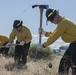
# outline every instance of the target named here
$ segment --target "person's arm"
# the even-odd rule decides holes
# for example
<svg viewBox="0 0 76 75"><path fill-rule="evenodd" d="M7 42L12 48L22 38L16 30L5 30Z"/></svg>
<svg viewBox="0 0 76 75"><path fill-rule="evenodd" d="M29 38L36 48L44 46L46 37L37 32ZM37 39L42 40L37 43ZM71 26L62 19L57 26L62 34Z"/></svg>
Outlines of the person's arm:
<svg viewBox="0 0 76 75"><path fill-rule="evenodd" d="M52 32L48 32L43 29L44 28L39 28L38 31L39 35L40 33L47 37L49 37Z"/></svg>
<svg viewBox="0 0 76 75"><path fill-rule="evenodd" d="M28 29L27 34L24 40L26 44L30 42L32 40L32 36L30 30L29 31Z"/></svg>
<svg viewBox="0 0 76 75"><path fill-rule="evenodd" d="M51 32L46 32L45 36L48 37L53 33Z"/></svg>
<svg viewBox="0 0 76 75"><path fill-rule="evenodd" d="M46 42L44 42L43 46L46 47L50 45L58 39L66 30L66 25L62 24L63 25L58 25L56 29L49 37Z"/></svg>
<svg viewBox="0 0 76 75"><path fill-rule="evenodd" d="M9 37L9 42L12 43L13 43L13 42L15 38L16 33L14 29L13 29Z"/></svg>

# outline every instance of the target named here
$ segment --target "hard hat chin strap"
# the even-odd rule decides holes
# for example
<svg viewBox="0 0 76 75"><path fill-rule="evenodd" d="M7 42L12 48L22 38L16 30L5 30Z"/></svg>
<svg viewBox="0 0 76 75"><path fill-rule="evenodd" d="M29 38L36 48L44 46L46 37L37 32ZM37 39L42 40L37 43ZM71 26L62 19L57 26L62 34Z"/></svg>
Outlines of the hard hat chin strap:
<svg viewBox="0 0 76 75"><path fill-rule="evenodd" d="M48 25L48 20L46 20L46 25Z"/></svg>

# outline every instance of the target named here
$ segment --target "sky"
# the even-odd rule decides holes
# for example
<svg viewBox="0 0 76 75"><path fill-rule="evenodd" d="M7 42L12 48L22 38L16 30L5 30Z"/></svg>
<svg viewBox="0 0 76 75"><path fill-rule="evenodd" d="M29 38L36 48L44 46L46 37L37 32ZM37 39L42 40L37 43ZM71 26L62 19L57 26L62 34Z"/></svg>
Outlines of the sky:
<svg viewBox="0 0 76 75"><path fill-rule="evenodd" d="M39 5L43 4L42 5L46 4L44 5L49 5L49 8L53 8L57 10L59 10L59 14L63 15L63 16L67 17L73 21L75 24L76 22L76 8L75 10L76 4L76 0L0 0L0 34L1 34L5 35L9 37L10 34L12 30L13 26L13 24L14 20L18 19L23 21L23 24L27 26L30 30L32 34L32 43L37 43L39 42L39 38L38 29L40 25L40 9L38 7L33 9L32 6L33 5L37 4ZM47 26L46 23L46 18L45 14L46 10L43 10L42 26L45 31L54 31L54 30L56 27L56 25L55 25L50 22L49 21ZM61 38L59 38L59 39L55 41L52 45L49 46L52 48L57 48L62 45L67 45L68 43L63 42ZM46 41L47 39L44 35L42 38L42 43Z"/></svg>

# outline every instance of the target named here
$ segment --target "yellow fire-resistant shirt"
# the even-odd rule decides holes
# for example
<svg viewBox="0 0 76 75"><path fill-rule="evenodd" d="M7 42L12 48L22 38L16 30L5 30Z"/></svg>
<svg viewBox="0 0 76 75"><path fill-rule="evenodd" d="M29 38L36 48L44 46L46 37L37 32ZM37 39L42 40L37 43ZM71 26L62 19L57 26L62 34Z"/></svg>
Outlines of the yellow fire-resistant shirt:
<svg viewBox="0 0 76 75"><path fill-rule="evenodd" d="M5 35L0 35L0 46L2 46L8 42L9 41L8 37L4 36Z"/></svg>
<svg viewBox="0 0 76 75"><path fill-rule="evenodd" d="M22 26L22 31L21 32L17 32L16 29L13 28L13 29L10 35L9 40L12 44L15 38L16 36L17 38L17 39L19 42L24 41L25 41L26 44L30 42L32 40L32 36L30 31L28 27L24 26Z"/></svg>
<svg viewBox="0 0 76 75"><path fill-rule="evenodd" d="M47 32L46 35L48 38L46 42L44 42L44 46L46 47L50 45L54 42L60 37L62 38L64 42L69 43L74 42L72 41L76 41L76 24L72 22L72 21L67 18L63 17L60 15L59 20L59 22L56 29L55 28L54 32Z"/></svg>

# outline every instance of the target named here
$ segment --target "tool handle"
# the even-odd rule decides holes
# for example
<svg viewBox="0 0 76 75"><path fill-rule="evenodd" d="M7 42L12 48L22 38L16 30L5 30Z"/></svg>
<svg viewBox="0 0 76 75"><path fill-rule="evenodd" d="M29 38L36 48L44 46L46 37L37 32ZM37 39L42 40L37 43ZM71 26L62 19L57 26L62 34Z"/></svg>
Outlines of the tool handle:
<svg viewBox="0 0 76 75"><path fill-rule="evenodd" d="M40 28L42 28L42 20L43 12L43 8L40 8ZM41 42L42 34L40 32L39 37L39 44L41 44Z"/></svg>
<svg viewBox="0 0 76 75"><path fill-rule="evenodd" d="M14 46L18 45L23 46L19 44L13 44L10 46ZM3 48L7 46L5 46L0 46L0 48ZM9 45L8 47L10 47Z"/></svg>

